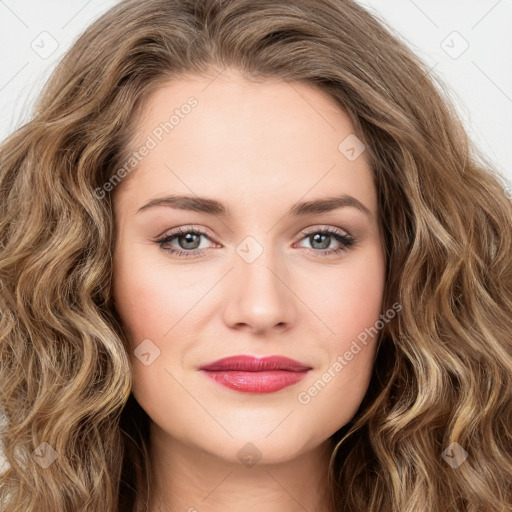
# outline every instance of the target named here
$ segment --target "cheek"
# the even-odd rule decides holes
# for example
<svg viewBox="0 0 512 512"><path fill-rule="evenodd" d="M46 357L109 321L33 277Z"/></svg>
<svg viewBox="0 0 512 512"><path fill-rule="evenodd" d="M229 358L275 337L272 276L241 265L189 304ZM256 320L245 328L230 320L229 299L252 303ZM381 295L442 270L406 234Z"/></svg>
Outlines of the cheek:
<svg viewBox="0 0 512 512"><path fill-rule="evenodd" d="M179 390L172 388L172 382L165 370L169 365L169 360L180 358L180 343L166 344L178 330L181 324L166 336L169 331L186 313L180 285L169 276L165 276L164 269L148 262L142 254L135 252L119 254L115 262L115 277L113 285L113 292L116 308L123 323L123 328L130 342L130 356L133 379L132 392L137 400L153 418L163 403L169 402L169 388L176 394ZM149 353L149 362L147 366L143 361L144 353Z"/></svg>
<svg viewBox="0 0 512 512"><path fill-rule="evenodd" d="M146 246L139 247L133 243L133 248L129 250L121 246L115 256L114 268L113 291L116 308L135 345L146 338L161 339L177 320L186 314L191 302L187 297L194 293L195 284L189 285L184 288L184 283L191 278L184 279L179 268L173 268L155 259Z"/></svg>
<svg viewBox="0 0 512 512"><path fill-rule="evenodd" d="M327 283L323 294L318 293L318 285L321 281L317 280L317 309L337 340L344 344L355 338L367 328L375 324L382 310L382 304L385 282L385 262L381 252L377 248L369 247L367 251L360 251L357 255L355 254L336 270L326 269L324 282Z"/></svg>
<svg viewBox="0 0 512 512"><path fill-rule="evenodd" d="M330 269L326 275L328 286L327 292L322 296L317 294L317 307L321 317L331 330L331 334L324 342L323 347L327 355L323 367L315 377L314 382L309 382L310 388L300 390L304 393L298 397L301 404L308 404L307 409L316 417L326 417L325 433L335 430L348 421L356 412L366 392L371 377L376 347L379 334L380 318L382 311L382 301L385 283L385 261L381 252L376 245L374 250L360 251L358 255L348 260L334 272Z"/></svg>
<svg viewBox="0 0 512 512"><path fill-rule="evenodd" d="M114 290L114 295L116 308L135 345L143 339L150 336L148 330L148 326L155 326L155 320L161 313L161 290L152 275L154 271L134 264L126 267L118 266L118 276Z"/></svg>

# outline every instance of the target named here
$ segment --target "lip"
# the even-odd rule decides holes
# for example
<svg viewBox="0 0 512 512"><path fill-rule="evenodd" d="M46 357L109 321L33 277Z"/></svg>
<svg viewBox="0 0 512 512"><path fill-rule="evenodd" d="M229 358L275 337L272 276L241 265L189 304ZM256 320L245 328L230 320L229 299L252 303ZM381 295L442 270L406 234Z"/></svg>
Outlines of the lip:
<svg viewBox="0 0 512 512"><path fill-rule="evenodd" d="M233 371L256 372L272 371L281 370L298 372L311 369L311 367L292 359L282 356L270 356L260 358L247 355L238 355L220 359L201 366L198 369L210 371Z"/></svg>
<svg viewBox="0 0 512 512"><path fill-rule="evenodd" d="M239 392L260 393L274 392L297 383L305 377L311 367L289 358L281 356L274 356L259 358L252 356L241 355L224 358L198 367L205 375L219 384Z"/></svg>

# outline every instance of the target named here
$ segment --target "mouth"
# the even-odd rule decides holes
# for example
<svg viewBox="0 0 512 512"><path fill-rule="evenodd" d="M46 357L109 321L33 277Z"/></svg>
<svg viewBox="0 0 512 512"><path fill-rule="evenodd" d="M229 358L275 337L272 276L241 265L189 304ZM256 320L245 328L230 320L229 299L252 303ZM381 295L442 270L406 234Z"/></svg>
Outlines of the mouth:
<svg viewBox="0 0 512 512"><path fill-rule="evenodd" d="M278 356L274 356L262 358L241 355L225 358L200 366L199 370L209 378L221 385L236 391L250 393L267 393L277 391L301 381L312 368L309 366L289 358Z"/></svg>

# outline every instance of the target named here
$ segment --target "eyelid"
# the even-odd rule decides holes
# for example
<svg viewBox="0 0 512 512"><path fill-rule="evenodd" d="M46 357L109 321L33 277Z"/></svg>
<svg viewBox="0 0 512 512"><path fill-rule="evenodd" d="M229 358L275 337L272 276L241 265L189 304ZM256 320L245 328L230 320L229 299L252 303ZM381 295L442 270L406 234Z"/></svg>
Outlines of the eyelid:
<svg viewBox="0 0 512 512"><path fill-rule="evenodd" d="M299 233L303 236L307 236L313 233L324 230L338 231L342 234L347 236L353 238L352 234L348 230L341 228L337 226L327 225L318 225L318 224L311 227L302 229Z"/></svg>
<svg viewBox="0 0 512 512"><path fill-rule="evenodd" d="M165 230L160 234L152 238L152 241L156 241L163 238L167 236L174 236L180 232L180 231L184 232L193 231L199 231L206 235L211 239L215 239L215 236L211 230L205 227L200 227L193 225L185 225L183 226L178 226L173 228L169 228Z"/></svg>

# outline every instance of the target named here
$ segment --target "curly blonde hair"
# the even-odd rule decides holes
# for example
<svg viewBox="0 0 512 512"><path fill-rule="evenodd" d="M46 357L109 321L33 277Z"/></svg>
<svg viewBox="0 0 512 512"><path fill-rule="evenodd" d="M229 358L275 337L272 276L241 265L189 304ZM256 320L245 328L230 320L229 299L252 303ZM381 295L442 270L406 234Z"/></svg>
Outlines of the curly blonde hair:
<svg viewBox="0 0 512 512"><path fill-rule="evenodd" d="M116 236L111 193L99 200L97 193L128 158L136 123L149 95L166 82L191 74L205 75L232 65L252 80L280 79L309 83L326 92L349 115L357 135L366 146L377 191L387 259L384 311L397 301L403 308L382 330L370 385L356 416L331 437L333 449L329 474L334 509L345 512L448 512L512 512L512 204L504 189L505 179L468 138L446 87L382 19L350 0L124 0L95 21L72 46L47 82L30 121L12 133L0 147L0 408L3 412L2 447L8 466L0 476L0 508L5 512L133 511L136 497L148 508L152 478L148 452L149 418L131 395L132 379L127 339L111 298L112 255ZM452 445L468 457L456 468L442 454ZM40 453L50 454L51 464L37 464ZM133 173L118 184L124 186Z"/></svg>

